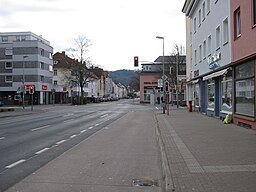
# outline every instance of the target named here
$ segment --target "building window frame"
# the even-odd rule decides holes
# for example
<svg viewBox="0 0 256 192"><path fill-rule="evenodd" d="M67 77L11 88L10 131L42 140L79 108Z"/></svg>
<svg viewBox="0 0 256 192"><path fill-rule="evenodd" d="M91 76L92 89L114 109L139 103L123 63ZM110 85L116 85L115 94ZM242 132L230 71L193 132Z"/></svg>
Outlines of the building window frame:
<svg viewBox="0 0 256 192"><path fill-rule="evenodd" d="M207 110L214 110L215 106L215 83L213 79L209 79L207 82L207 89L208 87L207 94L208 92L207 97Z"/></svg>
<svg viewBox="0 0 256 192"><path fill-rule="evenodd" d="M2 36L1 40L2 38L2 42L8 42L8 36Z"/></svg>
<svg viewBox="0 0 256 192"><path fill-rule="evenodd" d="M212 52L212 39L210 34L207 39L208 43L207 41L208 45L207 43L208 46L207 47L208 56L211 56Z"/></svg>
<svg viewBox="0 0 256 192"><path fill-rule="evenodd" d="M13 63L8 61L9 62L5 62L5 69L12 69L13 67Z"/></svg>
<svg viewBox="0 0 256 192"><path fill-rule="evenodd" d="M54 76L57 76L58 72L57 69L54 69L53 72L54 72Z"/></svg>
<svg viewBox="0 0 256 192"><path fill-rule="evenodd" d="M240 37L241 35L241 16L240 7L238 7L234 12L234 38L236 39Z"/></svg>
<svg viewBox="0 0 256 192"><path fill-rule="evenodd" d="M207 15L210 13L211 9L211 3L210 5L211 1L212 0L207 0Z"/></svg>
<svg viewBox="0 0 256 192"><path fill-rule="evenodd" d="M40 75L40 82L44 83L45 78L43 77L45 76Z"/></svg>
<svg viewBox="0 0 256 192"><path fill-rule="evenodd" d="M231 69L228 73L222 76L221 85L221 111L224 112L228 113L232 113L232 88L233 84L232 77L232 71Z"/></svg>
<svg viewBox="0 0 256 192"><path fill-rule="evenodd" d="M253 24L252 22L253 27L256 27L256 0L252 0L252 14L253 18L252 20Z"/></svg>
<svg viewBox="0 0 256 192"><path fill-rule="evenodd" d="M216 50L219 50L221 45L221 30L220 26L217 26L216 31L215 35L216 33Z"/></svg>
<svg viewBox="0 0 256 192"><path fill-rule="evenodd" d="M6 75L5 78L5 82L8 83L12 83L13 81L13 76L11 75Z"/></svg>
<svg viewBox="0 0 256 192"><path fill-rule="evenodd" d="M227 18L223 20L223 45L227 44L229 41L229 25L228 16Z"/></svg>
<svg viewBox="0 0 256 192"><path fill-rule="evenodd" d="M202 21L204 21L206 16L205 11L205 2L203 2L202 7Z"/></svg>

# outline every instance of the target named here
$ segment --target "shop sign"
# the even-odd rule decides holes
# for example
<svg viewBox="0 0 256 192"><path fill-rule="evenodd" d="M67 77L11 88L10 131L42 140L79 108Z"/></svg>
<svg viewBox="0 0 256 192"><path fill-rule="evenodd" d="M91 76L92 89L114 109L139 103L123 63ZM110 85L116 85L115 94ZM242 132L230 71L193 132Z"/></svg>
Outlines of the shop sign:
<svg viewBox="0 0 256 192"><path fill-rule="evenodd" d="M215 53L211 56L207 58L207 62L209 65L209 69L213 70L219 67L219 63L218 65L217 60L218 62L221 58L221 52L217 52L219 53Z"/></svg>
<svg viewBox="0 0 256 192"><path fill-rule="evenodd" d="M48 88L48 86L46 85L42 85L42 90L47 90Z"/></svg>

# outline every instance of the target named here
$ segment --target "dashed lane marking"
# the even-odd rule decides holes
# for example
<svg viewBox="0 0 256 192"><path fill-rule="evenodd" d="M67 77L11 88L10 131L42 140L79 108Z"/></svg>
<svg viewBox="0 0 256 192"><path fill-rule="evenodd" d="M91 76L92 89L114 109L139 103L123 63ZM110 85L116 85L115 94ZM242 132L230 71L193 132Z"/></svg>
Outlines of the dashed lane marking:
<svg viewBox="0 0 256 192"><path fill-rule="evenodd" d="M92 125L91 127L88 128L88 130L93 129Z"/></svg>
<svg viewBox="0 0 256 192"><path fill-rule="evenodd" d="M50 149L51 148L45 148L35 153L37 155L42 153Z"/></svg>
<svg viewBox="0 0 256 192"><path fill-rule="evenodd" d="M0 137L0 140L4 140L6 138L4 137Z"/></svg>
<svg viewBox="0 0 256 192"><path fill-rule="evenodd" d="M69 120L65 120L64 123L65 123L75 120L73 119L67 119Z"/></svg>
<svg viewBox="0 0 256 192"><path fill-rule="evenodd" d="M26 161L27 160L22 159L20 160L5 167L5 168L9 169L14 167Z"/></svg>
<svg viewBox="0 0 256 192"><path fill-rule="evenodd" d="M62 144L62 143L66 142L66 140L62 140L58 142L55 143L58 145Z"/></svg>
<svg viewBox="0 0 256 192"><path fill-rule="evenodd" d="M87 131L88 130L84 130L80 131L80 133L83 133Z"/></svg>
<svg viewBox="0 0 256 192"><path fill-rule="evenodd" d="M47 128L51 125L46 125L44 126L32 129L30 130L32 131L36 131Z"/></svg>
<svg viewBox="0 0 256 192"><path fill-rule="evenodd" d="M71 139L77 136L76 134L69 137L71 138Z"/></svg>

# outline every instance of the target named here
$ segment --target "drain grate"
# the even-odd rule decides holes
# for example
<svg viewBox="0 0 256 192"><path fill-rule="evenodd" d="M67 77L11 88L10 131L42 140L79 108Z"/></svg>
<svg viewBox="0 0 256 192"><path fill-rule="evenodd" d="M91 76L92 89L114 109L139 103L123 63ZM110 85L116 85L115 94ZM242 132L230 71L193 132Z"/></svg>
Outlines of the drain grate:
<svg viewBox="0 0 256 192"><path fill-rule="evenodd" d="M157 180L149 179L134 179L132 180L133 186L138 187L145 187L158 186L158 182Z"/></svg>

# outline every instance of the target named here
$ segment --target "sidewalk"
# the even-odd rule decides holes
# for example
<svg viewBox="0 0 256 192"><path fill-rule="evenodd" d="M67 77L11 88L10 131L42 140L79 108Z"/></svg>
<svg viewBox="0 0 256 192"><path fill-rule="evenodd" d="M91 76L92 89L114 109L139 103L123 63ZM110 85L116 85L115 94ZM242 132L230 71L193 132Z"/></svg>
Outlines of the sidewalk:
<svg viewBox="0 0 256 192"><path fill-rule="evenodd" d="M164 153L167 158L167 167L168 167L166 180L168 191L183 192L189 192L193 191L200 192L256 192L256 131L237 126L233 124L224 124L218 119L206 116L196 112L189 113L186 109L172 109L169 116L163 114L161 109L155 112L156 118L158 123L158 127L164 148Z"/></svg>

